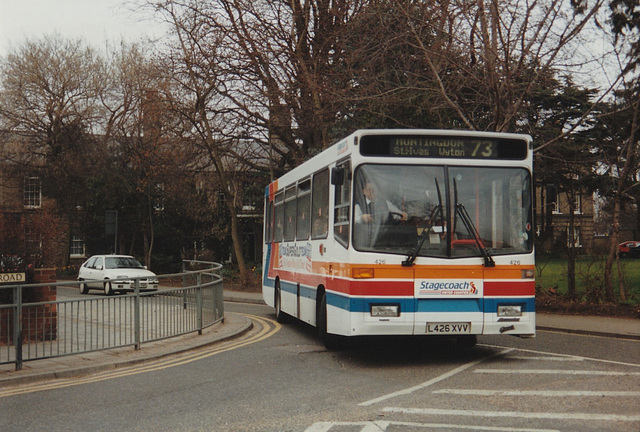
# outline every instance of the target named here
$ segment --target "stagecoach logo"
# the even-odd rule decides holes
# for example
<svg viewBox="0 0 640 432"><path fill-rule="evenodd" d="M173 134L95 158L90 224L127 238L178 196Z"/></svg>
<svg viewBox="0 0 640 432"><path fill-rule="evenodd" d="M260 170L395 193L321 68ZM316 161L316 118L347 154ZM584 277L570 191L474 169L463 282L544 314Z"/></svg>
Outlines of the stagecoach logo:
<svg viewBox="0 0 640 432"><path fill-rule="evenodd" d="M438 280L431 279L427 280L415 280L416 296L470 296L474 297L482 294L482 280Z"/></svg>
<svg viewBox="0 0 640 432"><path fill-rule="evenodd" d="M279 262L281 267L287 269L311 271L311 255L312 251L311 244L307 242L306 244L281 244L279 250Z"/></svg>

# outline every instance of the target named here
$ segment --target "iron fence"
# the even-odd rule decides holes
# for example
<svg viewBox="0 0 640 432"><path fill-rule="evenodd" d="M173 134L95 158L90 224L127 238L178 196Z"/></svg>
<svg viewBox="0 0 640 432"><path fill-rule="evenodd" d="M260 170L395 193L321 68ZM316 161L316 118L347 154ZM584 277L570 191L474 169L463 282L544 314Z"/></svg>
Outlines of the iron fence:
<svg viewBox="0 0 640 432"><path fill-rule="evenodd" d="M134 290L122 295L80 296L72 299L37 302L23 302L23 293L30 288L57 287L72 287L80 291L79 283L70 281L51 283L11 285L0 285L0 293L3 300L0 306L0 364L15 363L16 370L21 370L23 361L28 361L130 346L140 349L142 344L194 332L202 333L202 329L224 320L222 264L189 260L183 262L183 273L158 276L160 289L150 292L140 291L139 278L126 278L134 281ZM120 279L111 279L114 283Z"/></svg>

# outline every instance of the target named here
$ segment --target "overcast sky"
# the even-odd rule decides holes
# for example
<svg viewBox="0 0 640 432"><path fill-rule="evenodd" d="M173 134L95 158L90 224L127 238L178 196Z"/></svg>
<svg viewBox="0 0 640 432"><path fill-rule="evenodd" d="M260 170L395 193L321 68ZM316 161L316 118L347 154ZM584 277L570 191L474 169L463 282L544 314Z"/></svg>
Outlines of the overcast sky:
<svg viewBox="0 0 640 432"><path fill-rule="evenodd" d="M127 0L0 0L0 56L6 55L12 46L17 48L26 38L37 39L56 33L66 38L81 38L94 48L99 49L105 46L105 41L118 42L122 39L131 42L150 36L160 36L161 28L148 20L142 22L140 13L133 13L127 5Z"/></svg>

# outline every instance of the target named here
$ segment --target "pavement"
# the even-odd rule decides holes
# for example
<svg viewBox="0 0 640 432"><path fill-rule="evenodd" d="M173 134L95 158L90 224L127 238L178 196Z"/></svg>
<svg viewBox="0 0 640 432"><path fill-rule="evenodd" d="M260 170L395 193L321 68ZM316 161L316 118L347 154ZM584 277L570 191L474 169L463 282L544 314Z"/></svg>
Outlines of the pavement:
<svg viewBox="0 0 640 432"><path fill-rule="evenodd" d="M139 350L129 347L24 362L22 370L16 372L13 364L0 365L0 389L11 386L55 379L70 378L121 368L151 361L205 347L227 340L239 337L252 329L252 323L249 318L241 314L226 312L224 321L204 330L201 336L195 333L151 343L143 344ZM640 341L640 319L593 316L582 316L536 313L537 330L553 331L607 337L614 337ZM224 301L232 302L264 304L261 293L253 293L233 291L224 291Z"/></svg>

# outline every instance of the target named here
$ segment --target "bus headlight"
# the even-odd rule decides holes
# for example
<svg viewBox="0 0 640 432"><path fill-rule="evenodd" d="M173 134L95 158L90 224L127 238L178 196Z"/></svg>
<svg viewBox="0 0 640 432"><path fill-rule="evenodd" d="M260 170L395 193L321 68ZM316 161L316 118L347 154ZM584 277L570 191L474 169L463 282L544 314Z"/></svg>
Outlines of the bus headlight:
<svg viewBox="0 0 640 432"><path fill-rule="evenodd" d="M395 317L399 317L400 313L400 309L399 305L371 305L371 316L374 317L384 318Z"/></svg>
<svg viewBox="0 0 640 432"><path fill-rule="evenodd" d="M498 306L497 313L497 317L518 317L522 316L522 305L504 305Z"/></svg>

